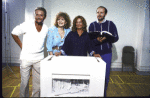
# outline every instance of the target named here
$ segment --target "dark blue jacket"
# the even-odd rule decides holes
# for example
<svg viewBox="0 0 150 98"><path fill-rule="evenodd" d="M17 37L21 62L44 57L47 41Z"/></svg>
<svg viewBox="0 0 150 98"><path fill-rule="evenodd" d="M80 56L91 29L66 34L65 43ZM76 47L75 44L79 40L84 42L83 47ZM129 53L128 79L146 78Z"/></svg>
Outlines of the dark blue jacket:
<svg viewBox="0 0 150 98"><path fill-rule="evenodd" d="M111 33L113 36L114 37L106 37L108 38L101 43L102 42L100 42L96 39L92 40L92 45L93 43L95 53L98 54L102 55L105 54L110 53L112 52L111 47L112 49L112 43L117 42L119 38L118 35L117 29L115 25L112 21L105 20L104 22L100 23L99 23L96 21L91 23L89 27L89 32L99 31L99 32L103 31L107 31Z"/></svg>

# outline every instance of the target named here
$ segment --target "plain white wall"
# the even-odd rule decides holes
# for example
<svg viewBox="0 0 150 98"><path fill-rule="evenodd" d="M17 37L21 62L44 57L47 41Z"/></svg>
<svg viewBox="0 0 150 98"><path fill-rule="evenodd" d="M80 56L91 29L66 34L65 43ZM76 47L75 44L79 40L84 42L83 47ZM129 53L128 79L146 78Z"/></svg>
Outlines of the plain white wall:
<svg viewBox="0 0 150 98"><path fill-rule="evenodd" d="M25 0L26 2L25 2L25 21L33 21L34 18L34 12L36 7L41 7L42 6L42 0L37 0L35 1L35 0ZM37 2L38 1L38 2Z"/></svg>

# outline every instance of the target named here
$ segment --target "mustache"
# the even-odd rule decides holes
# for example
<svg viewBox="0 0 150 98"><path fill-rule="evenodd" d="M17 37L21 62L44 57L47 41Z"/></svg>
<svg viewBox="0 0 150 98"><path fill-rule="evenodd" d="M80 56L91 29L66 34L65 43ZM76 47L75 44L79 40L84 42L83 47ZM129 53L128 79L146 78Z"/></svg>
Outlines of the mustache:
<svg viewBox="0 0 150 98"><path fill-rule="evenodd" d="M98 17L102 17L100 14Z"/></svg>
<svg viewBox="0 0 150 98"><path fill-rule="evenodd" d="M36 23L43 23L44 19L38 19L37 18ZM37 22L37 20L41 20L41 22Z"/></svg>
<svg viewBox="0 0 150 98"><path fill-rule="evenodd" d="M98 16L98 18L101 17L101 18L105 18L105 16Z"/></svg>
<svg viewBox="0 0 150 98"><path fill-rule="evenodd" d="M44 19L37 18L36 20L38 20L43 21Z"/></svg>

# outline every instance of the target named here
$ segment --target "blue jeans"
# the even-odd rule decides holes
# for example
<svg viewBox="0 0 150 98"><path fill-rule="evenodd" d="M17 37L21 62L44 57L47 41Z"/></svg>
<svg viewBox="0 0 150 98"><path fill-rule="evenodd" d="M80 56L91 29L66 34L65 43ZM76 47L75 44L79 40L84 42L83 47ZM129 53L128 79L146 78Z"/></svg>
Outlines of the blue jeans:
<svg viewBox="0 0 150 98"><path fill-rule="evenodd" d="M108 54L101 55L102 59L106 62L106 67L105 80L105 84L104 93L104 97L106 97L107 85L108 87L109 79L110 71L111 63L112 53L108 53Z"/></svg>

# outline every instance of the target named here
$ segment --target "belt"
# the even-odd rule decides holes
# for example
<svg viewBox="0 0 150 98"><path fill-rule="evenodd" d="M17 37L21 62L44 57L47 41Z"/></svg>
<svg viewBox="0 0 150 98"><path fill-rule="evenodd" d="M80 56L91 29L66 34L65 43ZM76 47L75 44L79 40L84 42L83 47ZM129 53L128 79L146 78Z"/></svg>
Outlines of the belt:
<svg viewBox="0 0 150 98"><path fill-rule="evenodd" d="M54 50L61 50L62 46L57 47L59 46L55 46L51 48Z"/></svg>

